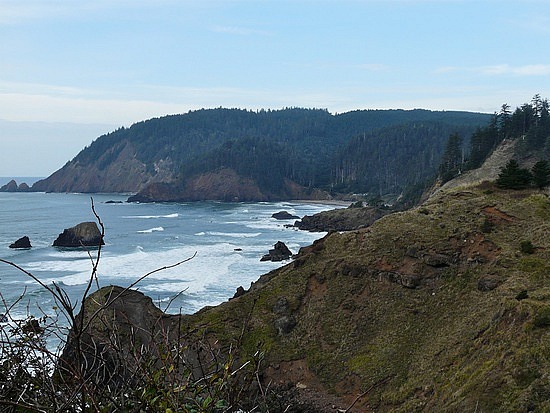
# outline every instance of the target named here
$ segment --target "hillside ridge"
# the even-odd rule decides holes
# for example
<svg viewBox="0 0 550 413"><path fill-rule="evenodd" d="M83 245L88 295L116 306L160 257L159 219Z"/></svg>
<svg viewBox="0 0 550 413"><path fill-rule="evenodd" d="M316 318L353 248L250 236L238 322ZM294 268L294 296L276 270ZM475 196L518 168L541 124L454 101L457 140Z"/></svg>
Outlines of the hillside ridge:
<svg viewBox="0 0 550 413"><path fill-rule="evenodd" d="M388 168L381 174L369 173L373 178L366 182L360 180L356 184L346 165L357 164L356 158L348 162L347 156L365 145L365 153L372 153L372 159L363 159L353 168L361 168L363 164L371 164L379 169L386 158L403 152L403 159L417 160L413 182L420 182L435 171L448 135L457 131L465 134L465 139L479 126L486 124L491 116L486 114L463 112L439 112L423 110L378 110L356 111L333 115L324 110L292 108L274 111L252 111L219 108L197 111L139 122L128 128L121 128L98 138L60 169L32 186L32 191L61 192L109 192L138 193L151 184L170 184L185 196L192 180L200 180L202 175L216 173L221 170L233 170L241 180L252 180L259 191L257 200L274 199L290 199L295 188L303 192L318 189L330 192L335 185L345 182L346 189L360 188L364 191L398 192L411 183L407 175L410 168ZM246 183L244 187L236 186L233 194L228 194L227 198L239 200L239 192L249 192L250 184ZM214 199L215 194L205 189L203 199ZM359 136L365 137L362 141L353 140ZM376 147L385 148L377 152ZM421 159L432 159L428 163Z"/></svg>

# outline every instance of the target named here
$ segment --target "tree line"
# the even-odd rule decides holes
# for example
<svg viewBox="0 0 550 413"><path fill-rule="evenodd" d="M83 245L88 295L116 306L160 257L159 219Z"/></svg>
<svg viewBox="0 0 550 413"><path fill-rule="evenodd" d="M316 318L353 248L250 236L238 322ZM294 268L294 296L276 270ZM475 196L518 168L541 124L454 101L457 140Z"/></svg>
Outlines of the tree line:
<svg viewBox="0 0 550 413"><path fill-rule="evenodd" d="M462 139L458 134L451 134L448 138L438 171L441 181L446 182L466 170L474 169L480 166L499 144L506 140L516 140L516 152L519 157L524 157L534 152L541 160L534 165L532 170L521 168L515 159L509 162L501 171L497 184L502 187L517 189L524 188L533 185L541 188L547 186L546 180L548 165L547 160L550 156L550 108L548 100L542 98L537 93L530 102L517 107L513 112L508 104L503 104L499 112L494 114L487 125L477 128L469 140L468 150L464 151Z"/></svg>

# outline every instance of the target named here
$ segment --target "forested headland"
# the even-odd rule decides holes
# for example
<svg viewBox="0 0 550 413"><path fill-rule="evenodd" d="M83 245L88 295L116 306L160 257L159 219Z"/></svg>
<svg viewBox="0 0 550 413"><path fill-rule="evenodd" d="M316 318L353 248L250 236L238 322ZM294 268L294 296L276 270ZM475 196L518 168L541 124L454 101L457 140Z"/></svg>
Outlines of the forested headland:
<svg viewBox="0 0 550 413"><path fill-rule="evenodd" d="M426 178L436 173L448 136L452 133L459 133L467 144L471 134L478 128L488 124L491 118L488 114L463 112L416 110L360 110L339 114L332 114L325 110L296 108L256 111L218 108L200 110L143 121L100 137L50 177L35 184L32 190L59 192L138 192L150 184L161 181L183 189L186 182L204 174L228 169L255 186L255 193L262 194L264 200L287 199L295 195L289 188L298 186L307 190L318 189L327 193L346 192L372 193L377 195L398 194L410 186L424 182Z"/></svg>

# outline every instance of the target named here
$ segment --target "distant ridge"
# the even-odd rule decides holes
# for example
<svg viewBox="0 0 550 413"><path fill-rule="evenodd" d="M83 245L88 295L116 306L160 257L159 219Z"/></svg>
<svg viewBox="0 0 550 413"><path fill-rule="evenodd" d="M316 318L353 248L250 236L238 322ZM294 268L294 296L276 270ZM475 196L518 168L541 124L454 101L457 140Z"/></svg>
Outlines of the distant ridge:
<svg viewBox="0 0 550 413"><path fill-rule="evenodd" d="M387 193L399 193L409 185L423 181L435 171L449 133L461 133L466 141L476 128L487 123L491 115L466 112L416 110L360 110L334 115L325 110L296 108L254 111L218 108L206 109L139 122L128 128L121 128L98 138L64 166L49 177L34 184L31 190L53 192L115 192L138 193L152 184L166 184L175 191L174 200L187 200L188 187L201 180L201 176L208 174L212 177L224 170L234 178L235 185L224 195L226 200L266 200L289 199L298 195L306 197L324 197L335 190ZM202 186L200 194L193 192L193 199L219 199L219 192L211 193L210 188ZM395 155L410 162L406 165L390 164ZM359 151L366 154L360 159L353 158ZM369 179L356 176L357 172L369 175ZM369 166L378 168L379 172L373 174ZM410 168L414 168L414 175L411 180ZM253 194L244 197L240 193Z"/></svg>

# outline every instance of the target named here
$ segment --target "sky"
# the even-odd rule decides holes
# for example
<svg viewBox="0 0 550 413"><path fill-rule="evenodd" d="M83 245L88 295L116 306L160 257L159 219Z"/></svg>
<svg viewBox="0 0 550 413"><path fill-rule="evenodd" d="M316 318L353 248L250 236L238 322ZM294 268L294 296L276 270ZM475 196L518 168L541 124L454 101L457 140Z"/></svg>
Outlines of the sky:
<svg viewBox="0 0 550 413"><path fill-rule="evenodd" d="M550 0L87 0L0 0L0 176L49 176L100 135L146 119L203 108L225 107L255 110L291 107L324 108L335 114L358 109L405 109L460 110L495 113L505 102L514 108L530 101L535 94L550 99Z"/></svg>

